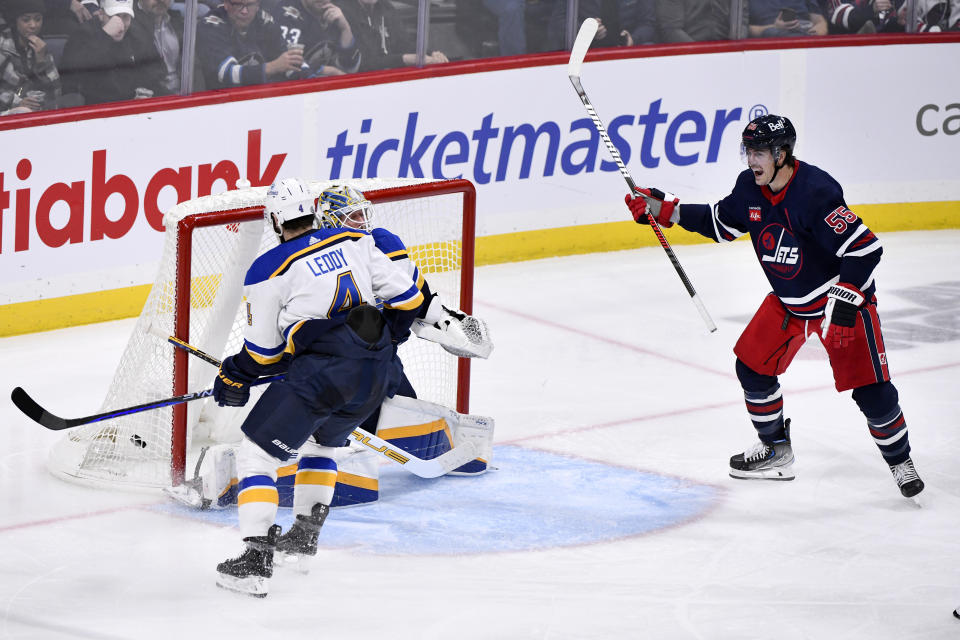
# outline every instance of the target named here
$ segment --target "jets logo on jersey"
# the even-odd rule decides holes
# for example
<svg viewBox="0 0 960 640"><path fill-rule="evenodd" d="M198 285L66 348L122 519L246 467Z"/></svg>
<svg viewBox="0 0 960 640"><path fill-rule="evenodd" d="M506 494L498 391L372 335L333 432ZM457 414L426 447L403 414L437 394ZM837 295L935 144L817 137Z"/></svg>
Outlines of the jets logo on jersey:
<svg viewBox="0 0 960 640"><path fill-rule="evenodd" d="M802 259L797 242L791 231L782 225L778 224L770 224L759 234L756 249L760 262L767 271L776 276L788 280L793 278L799 273L802 263Z"/></svg>
<svg viewBox="0 0 960 640"><path fill-rule="evenodd" d="M749 220L752 222L761 222L761 207L750 206L748 209L749 211Z"/></svg>

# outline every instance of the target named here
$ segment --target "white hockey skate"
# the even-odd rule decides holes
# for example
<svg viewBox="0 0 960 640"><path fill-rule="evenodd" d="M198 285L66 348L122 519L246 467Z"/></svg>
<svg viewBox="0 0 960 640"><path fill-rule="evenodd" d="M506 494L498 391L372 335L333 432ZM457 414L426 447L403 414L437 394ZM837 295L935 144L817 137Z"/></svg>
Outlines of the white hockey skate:
<svg viewBox="0 0 960 640"><path fill-rule="evenodd" d="M793 480L796 476L793 467L794 457L789 436L789 418L784 425L786 436L785 440L777 442L772 445L759 441L742 453L730 457L730 476L739 479L763 479L785 481Z"/></svg>

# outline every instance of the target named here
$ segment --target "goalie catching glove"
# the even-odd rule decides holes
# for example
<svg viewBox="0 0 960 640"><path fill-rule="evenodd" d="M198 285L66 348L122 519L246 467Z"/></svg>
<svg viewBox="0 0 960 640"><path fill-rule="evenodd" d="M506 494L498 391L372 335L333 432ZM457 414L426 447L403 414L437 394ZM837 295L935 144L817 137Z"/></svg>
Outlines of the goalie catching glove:
<svg viewBox="0 0 960 640"><path fill-rule="evenodd" d="M636 188L636 194L627 194L625 201L629 208L635 221L639 224L650 224L648 216L653 216L661 227L669 228L679 221L679 199L672 195L653 188L646 189Z"/></svg>
<svg viewBox="0 0 960 640"><path fill-rule="evenodd" d="M418 337L440 344L446 351L459 357L474 358L472 357L487 358L493 350L493 345L486 323L480 319L442 305L438 296L434 295L430 300L427 310L422 319L418 319L413 323L412 330Z"/></svg>
<svg viewBox="0 0 960 640"><path fill-rule="evenodd" d="M821 330L821 335L824 340L832 340L835 347L843 347L853 341L855 335L854 331L858 309L863 305L865 298L861 291L852 285L845 283L838 283L829 287Z"/></svg>

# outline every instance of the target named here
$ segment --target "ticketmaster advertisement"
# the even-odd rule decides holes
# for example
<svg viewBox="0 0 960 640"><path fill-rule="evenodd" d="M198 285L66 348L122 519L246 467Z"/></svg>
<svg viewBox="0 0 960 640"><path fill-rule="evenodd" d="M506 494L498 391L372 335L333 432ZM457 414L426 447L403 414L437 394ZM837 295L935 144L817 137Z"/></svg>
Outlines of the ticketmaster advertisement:
<svg viewBox="0 0 960 640"><path fill-rule="evenodd" d="M228 189L241 177L258 186L286 176L345 180L370 177L467 178L477 186L477 236L513 242L516 249L504 259L529 259L523 248L551 230L584 226L584 236L630 217L623 203L626 186L566 75L566 65L556 64L249 100L0 131L0 326L0 334L17 333L9 321L18 304L152 284L163 244L162 213L179 201ZM946 43L713 53L586 62L581 70L584 87L636 182L672 191L684 202L713 202L727 194L740 170L739 134L750 119L771 111L789 116L799 131L797 156L831 172L844 187L850 207L878 205L936 203L948 212L945 226L959 226L960 95L942 73L944 60L960 60L960 44ZM556 245L553 255L570 253Z"/></svg>

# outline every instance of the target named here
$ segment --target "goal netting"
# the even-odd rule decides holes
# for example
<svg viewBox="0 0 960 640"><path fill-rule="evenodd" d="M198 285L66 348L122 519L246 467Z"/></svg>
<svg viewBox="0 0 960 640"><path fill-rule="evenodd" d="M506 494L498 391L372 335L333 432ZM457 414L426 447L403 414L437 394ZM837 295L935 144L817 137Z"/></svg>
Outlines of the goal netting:
<svg viewBox="0 0 960 640"><path fill-rule="evenodd" d="M167 337L175 336L220 359L237 352L242 344L242 328L246 323L242 305L242 283L248 266L258 254L279 242L263 221L263 203L267 187L254 187L201 197L177 205L165 215L165 242L157 276L121 358L100 411L108 411L210 388L218 369L168 343ZM150 488L178 485L202 445L240 440L239 425L264 388L254 387L250 402L244 408L219 408L210 398L111 419L70 430L51 450L47 464L52 473L69 480L110 487ZM399 236L430 285L448 305L472 313L474 222L474 190L469 180L448 181L367 179L346 181L308 182L316 196L326 187L346 182L364 192L373 203L372 225L389 229ZM451 356L438 345L412 336L399 350L407 374L420 398L467 413L469 398L469 361Z"/></svg>

